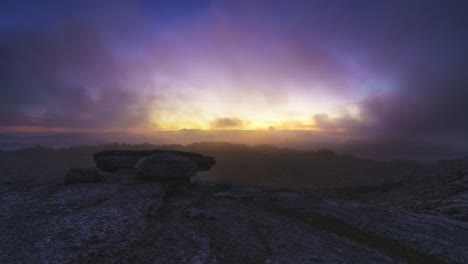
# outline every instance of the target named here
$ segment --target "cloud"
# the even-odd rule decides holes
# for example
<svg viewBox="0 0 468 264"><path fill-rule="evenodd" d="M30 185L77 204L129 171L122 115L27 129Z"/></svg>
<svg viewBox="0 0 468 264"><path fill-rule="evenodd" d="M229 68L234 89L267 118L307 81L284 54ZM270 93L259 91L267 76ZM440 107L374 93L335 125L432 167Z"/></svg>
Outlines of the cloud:
<svg viewBox="0 0 468 264"><path fill-rule="evenodd" d="M131 91L122 79L125 71L124 67L116 62L112 55L99 38L98 33L91 28L73 25L64 37L28 29L17 28L7 31L0 31L0 87L2 87L0 99L0 116L6 117L0 119L0 125L47 126L72 128L117 129L129 126L139 126L146 122L150 97L144 97Z"/></svg>
<svg viewBox="0 0 468 264"><path fill-rule="evenodd" d="M421 67L425 71L414 69L401 81L399 89L386 96L369 97L362 104L365 119L369 121L373 132L368 134L378 138L408 139L444 142L455 144L466 144L466 136L468 132L468 122L465 122L468 105L465 100L468 96L468 78L464 72L467 68L468 54L460 57L458 62L454 62L446 68L444 73L432 70L427 67Z"/></svg>
<svg viewBox="0 0 468 264"><path fill-rule="evenodd" d="M210 124L213 129L240 129L248 123L238 118L232 117L222 117L224 118L219 118L212 121Z"/></svg>
<svg viewBox="0 0 468 264"><path fill-rule="evenodd" d="M347 132L351 134L353 132L361 125L360 121L354 118L349 115L346 115L334 118L331 118L325 113L314 114L313 120L314 118L314 123L316 127L324 131L339 132Z"/></svg>
<svg viewBox="0 0 468 264"><path fill-rule="evenodd" d="M160 1L154 5L136 1L100 1L98 5L86 0L69 7L55 2L7 1L9 6L0 6L0 126L45 126L75 129L123 129L156 125L167 129L167 123L185 125L192 120L194 127L210 126L215 129L240 129L250 125L247 121L237 118L256 113L262 118L275 120L293 113L289 121L310 128L301 117L319 113L311 120L325 132L343 131L354 137L378 140L408 140L467 145L468 124L465 120L468 109L467 47L468 41L466 3L460 0L442 4L438 1L277 1L200 1L193 5L181 5ZM359 105L360 117L346 113L326 112L334 107L350 103ZM223 118L210 120L214 113Z"/></svg>

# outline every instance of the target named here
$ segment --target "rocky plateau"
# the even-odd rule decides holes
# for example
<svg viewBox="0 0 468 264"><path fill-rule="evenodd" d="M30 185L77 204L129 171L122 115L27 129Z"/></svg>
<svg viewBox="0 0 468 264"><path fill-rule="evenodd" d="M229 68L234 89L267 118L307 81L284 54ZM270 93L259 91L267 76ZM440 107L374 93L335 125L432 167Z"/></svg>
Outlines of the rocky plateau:
<svg viewBox="0 0 468 264"><path fill-rule="evenodd" d="M0 263L388 263L468 263L468 224L466 216L468 168L466 159L439 162L431 173L406 181L402 180L385 188L377 187L364 190L354 189L345 191L323 192L274 187L249 186L230 183L200 182L175 193L169 187L172 183L159 181L159 176L146 181L136 176L139 170L128 169L104 171L89 168L72 170L65 176L75 180L39 182L33 180L5 181L0 184ZM146 167L158 172L171 169L170 161L180 167L181 160L190 169L178 171L175 175L194 175L190 168L200 168L187 156L183 159L173 158L174 153L169 153L164 162L154 157L147 162L166 166ZM135 169L144 156L131 163ZM202 160L212 160L214 166L214 158L208 157ZM86 176L81 182L80 175Z"/></svg>

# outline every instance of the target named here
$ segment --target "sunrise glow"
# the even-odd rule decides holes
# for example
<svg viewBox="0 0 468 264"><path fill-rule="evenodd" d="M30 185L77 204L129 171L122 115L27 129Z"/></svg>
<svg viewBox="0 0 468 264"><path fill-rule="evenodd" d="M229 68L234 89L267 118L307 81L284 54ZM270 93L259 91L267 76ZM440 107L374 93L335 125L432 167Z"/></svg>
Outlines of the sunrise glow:
<svg viewBox="0 0 468 264"><path fill-rule="evenodd" d="M196 130L211 131L309 131L319 138L342 133L344 139L400 140L413 139L438 142L441 136L456 145L464 141L466 122L460 121L465 113L466 83L464 72L466 61L466 29L437 12L446 12L456 21L465 20L465 14L446 4L381 1L361 5L351 1L272 1L117 1L110 5L105 1L58 5L43 5L40 1L24 4L12 2L0 10L0 102L0 132L101 133L131 133L156 134L162 131ZM421 12L421 8L438 11ZM211 140L207 137L191 140Z"/></svg>

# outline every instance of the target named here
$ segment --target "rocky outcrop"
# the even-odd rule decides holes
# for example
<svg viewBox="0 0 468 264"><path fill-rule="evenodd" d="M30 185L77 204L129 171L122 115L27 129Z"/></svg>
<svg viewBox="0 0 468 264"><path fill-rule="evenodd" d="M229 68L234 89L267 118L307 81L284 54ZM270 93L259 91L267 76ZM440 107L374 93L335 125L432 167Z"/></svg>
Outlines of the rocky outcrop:
<svg viewBox="0 0 468 264"><path fill-rule="evenodd" d="M128 176L142 180L147 180L165 182L170 182L171 186L166 185L168 189L180 191L185 189L189 184L193 184L197 182L197 171L209 170L216 162L214 158L196 153L178 151L153 149L155 150L109 150L96 153L93 156L97 168L74 168L69 170L64 179L65 184L78 183L86 183L102 181L104 173L100 170L106 171L109 177L120 178Z"/></svg>
<svg viewBox="0 0 468 264"><path fill-rule="evenodd" d="M196 176L197 170L197 164L192 160L183 156L169 153L154 154L150 156L145 157L139 160L135 166L135 171L138 176L143 179L152 180L156 180L167 181L183 179L189 179L192 177Z"/></svg>
<svg viewBox="0 0 468 264"><path fill-rule="evenodd" d="M137 163L143 158L154 155L158 154L171 154L181 156L189 159L195 162L198 171L206 171L210 169L216 162L213 157L205 156L201 154L189 152L166 150L155 149L153 150L108 150L99 152L94 154L93 158L97 167L104 171L113 171L121 169L130 169L134 168Z"/></svg>
<svg viewBox="0 0 468 264"><path fill-rule="evenodd" d="M68 171L65 176L64 181L66 184L83 183L89 183L98 182L102 180L103 178L103 174L100 170L96 168L91 167L89 168L73 168Z"/></svg>

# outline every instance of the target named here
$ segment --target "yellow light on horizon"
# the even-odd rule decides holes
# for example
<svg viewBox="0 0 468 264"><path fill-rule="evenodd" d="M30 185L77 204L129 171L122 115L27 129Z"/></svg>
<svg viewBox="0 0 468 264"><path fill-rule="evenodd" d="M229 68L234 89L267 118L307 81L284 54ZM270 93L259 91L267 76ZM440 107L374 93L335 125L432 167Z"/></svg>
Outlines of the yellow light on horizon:
<svg viewBox="0 0 468 264"><path fill-rule="evenodd" d="M155 108L148 118L150 125L160 130L198 129L205 130L265 130L272 128L279 130L305 130L320 131L320 128L315 125L314 115L321 113L327 113L330 118L337 117L343 115L336 107L344 104L345 111L349 111L347 106L337 99L305 94L301 96L295 93L285 93L280 96L272 97L263 93L261 89L249 89L245 88L235 89L229 86L222 86L210 89L213 85L199 85L207 89L184 89L184 92L167 92L162 99L155 102ZM230 122L225 126L218 126L216 121L222 119L242 120L240 122ZM354 116L359 110L351 109Z"/></svg>

